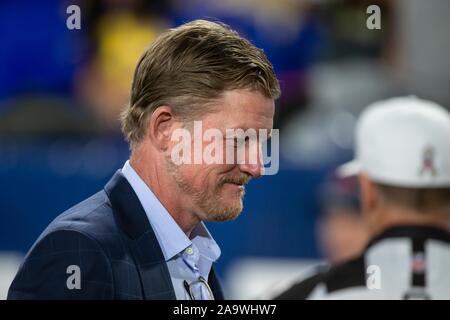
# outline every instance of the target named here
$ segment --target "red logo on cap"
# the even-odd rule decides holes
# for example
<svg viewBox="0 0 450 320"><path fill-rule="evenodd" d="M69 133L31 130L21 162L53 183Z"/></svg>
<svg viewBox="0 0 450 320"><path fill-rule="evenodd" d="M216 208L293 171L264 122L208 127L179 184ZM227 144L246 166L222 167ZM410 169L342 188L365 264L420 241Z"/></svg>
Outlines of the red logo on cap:
<svg viewBox="0 0 450 320"><path fill-rule="evenodd" d="M423 154L422 167L418 175L422 175L426 173L426 172L430 172L434 177L437 173L434 165L434 148L431 146L427 146L424 151Z"/></svg>

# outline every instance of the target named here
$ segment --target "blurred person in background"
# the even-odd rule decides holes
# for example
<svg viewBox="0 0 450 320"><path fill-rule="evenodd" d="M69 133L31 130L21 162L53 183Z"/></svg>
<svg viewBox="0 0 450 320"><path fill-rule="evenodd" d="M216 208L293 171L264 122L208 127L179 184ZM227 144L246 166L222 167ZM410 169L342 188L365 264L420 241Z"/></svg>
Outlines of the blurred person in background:
<svg viewBox="0 0 450 320"><path fill-rule="evenodd" d="M360 211L357 190L357 180L352 178L344 179L337 178L333 175L324 185L319 192L320 196L318 201L322 206L321 214L318 219L316 229L319 247L327 262L333 265L342 263L358 255L362 252L368 241L369 233L365 220Z"/></svg>
<svg viewBox="0 0 450 320"><path fill-rule="evenodd" d="M250 179L261 176L263 168L259 155L256 163L243 162L223 163L174 163L172 152L177 143L172 138L176 129L192 130L192 120L202 120L204 130L214 128L224 133L230 128L273 130L274 101L280 94L280 88L272 66L262 51L224 25L203 20L197 20L165 32L145 51L136 68L132 85L130 103L123 112L122 130L131 150L130 158L101 191L70 209L55 219L41 235L28 253L9 289L8 299L192 299L207 300L224 298L212 264L220 257L220 249L202 221L225 221L235 219L242 211L245 186ZM238 148L236 139L231 139L224 144ZM249 143L243 143L245 154L250 155ZM194 145L195 136L188 142Z"/></svg>
<svg viewBox="0 0 450 320"><path fill-rule="evenodd" d="M358 174L360 187L362 208L371 239L362 254L317 273L295 285L277 297L277 299L450 299L450 277L447 271L450 267L450 143L450 116L447 110L432 102L412 97L400 97L375 103L362 113L356 128L356 159L340 168L339 172L344 177Z"/></svg>

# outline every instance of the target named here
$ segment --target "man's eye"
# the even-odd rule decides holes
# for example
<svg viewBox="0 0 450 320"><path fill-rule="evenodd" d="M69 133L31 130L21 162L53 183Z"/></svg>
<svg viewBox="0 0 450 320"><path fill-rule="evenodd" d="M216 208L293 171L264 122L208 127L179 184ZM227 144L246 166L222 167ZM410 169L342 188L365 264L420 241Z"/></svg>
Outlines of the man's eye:
<svg viewBox="0 0 450 320"><path fill-rule="evenodd" d="M243 144L243 143L242 139L240 139L236 137L236 138L233 139L234 147L237 148L241 147Z"/></svg>
<svg viewBox="0 0 450 320"><path fill-rule="evenodd" d="M244 137L236 137L228 139L227 140L227 145L231 146L229 147L239 148L245 146L245 144L249 142L249 140L250 140L248 136Z"/></svg>
<svg viewBox="0 0 450 320"><path fill-rule="evenodd" d="M247 144L249 140L249 137L247 136L244 138L235 138L235 143L236 147L241 147Z"/></svg>

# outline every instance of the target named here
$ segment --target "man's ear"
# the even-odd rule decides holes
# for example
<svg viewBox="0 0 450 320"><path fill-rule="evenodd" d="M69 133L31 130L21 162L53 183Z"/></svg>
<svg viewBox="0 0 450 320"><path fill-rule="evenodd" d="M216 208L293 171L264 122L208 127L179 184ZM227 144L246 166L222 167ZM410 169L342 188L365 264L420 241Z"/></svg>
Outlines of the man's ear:
<svg viewBox="0 0 450 320"><path fill-rule="evenodd" d="M358 178L359 178L360 189L362 210L364 214L367 214L374 211L374 210L379 204L379 198L378 191L375 185L369 177L365 173L361 173Z"/></svg>
<svg viewBox="0 0 450 320"><path fill-rule="evenodd" d="M160 106L152 113L148 121L147 126L147 134L150 139L155 146L157 148L162 151L166 151L169 146L170 141L173 128L175 124L175 119L173 113L172 108L168 106Z"/></svg>

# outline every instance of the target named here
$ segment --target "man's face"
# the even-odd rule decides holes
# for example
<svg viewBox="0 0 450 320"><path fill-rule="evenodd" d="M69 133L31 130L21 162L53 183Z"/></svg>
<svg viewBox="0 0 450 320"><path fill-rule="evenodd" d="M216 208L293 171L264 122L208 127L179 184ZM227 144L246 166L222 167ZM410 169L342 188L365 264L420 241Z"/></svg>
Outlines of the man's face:
<svg viewBox="0 0 450 320"><path fill-rule="evenodd" d="M265 130L268 136L272 133L274 110L274 101L255 91L245 90L232 90L224 93L214 110L219 110L207 114L201 118L201 136L194 136L199 127L200 122L196 122L197 130L191 122L189 127L192 137L191 144L192 160L195 156L195 152L201 151L201 163L192 161L189 165L185 163L177 165L173 163L172 158L168 157L167 162L168 170L182 191L191 202L189 206L194 208L198 217L202 220L213 221L224 221L236 218L244 208L242 200L245 192L245 185L251 178L258 177L262 174L263 166L261 159L261 145L264 141L264 135L260 135L261 129ZM248 138L244 140L236 139L234 134L236 130L229 129L241 129L246 132L249 128L257 134L256 139ZM222 159L222 161L208 161L207 155L213 155L216 159ZM208 136L202 134L213 131L222 135ZM245 157L238 160L239 151Z"/></svg>

